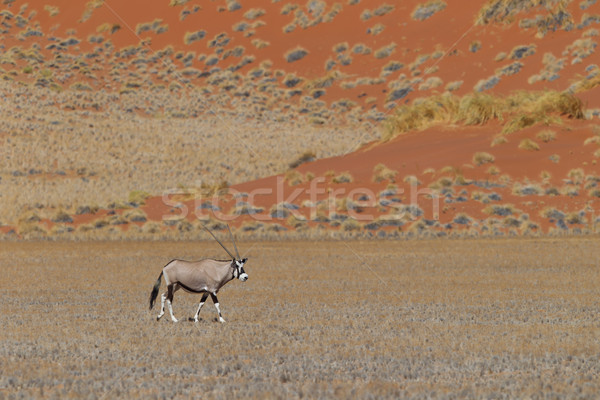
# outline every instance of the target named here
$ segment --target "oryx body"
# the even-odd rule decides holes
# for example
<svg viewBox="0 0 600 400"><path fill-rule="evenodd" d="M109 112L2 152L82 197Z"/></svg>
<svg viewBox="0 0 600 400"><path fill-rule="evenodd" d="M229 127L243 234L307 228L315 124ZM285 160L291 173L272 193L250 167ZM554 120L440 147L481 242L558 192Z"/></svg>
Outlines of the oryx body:
<svg viewBox="0 0 600 400"><path fill-rule="evenodd" d="M202 293L202 297L193 320L197 323L199 313L206 299L210 295L217 311L220 322L225 322L221 314L218 300L216 296L219 290L227 283L236 278L244 282L249 278L243 267L248 258L240 259L236 246L237 259L230 253L216 237L217 242L231 255L232 260L225 260L205 259L193 262L175 259L164 266L154 286L150 296L150 309L152 309L158 294L163 275L167 286L167 291L161 295L161 311L157 317L157 321L164 315L166 302L173 322L178 322L173 313L172 302L174 293L181 288L185 291L191 293Z"/></svg>

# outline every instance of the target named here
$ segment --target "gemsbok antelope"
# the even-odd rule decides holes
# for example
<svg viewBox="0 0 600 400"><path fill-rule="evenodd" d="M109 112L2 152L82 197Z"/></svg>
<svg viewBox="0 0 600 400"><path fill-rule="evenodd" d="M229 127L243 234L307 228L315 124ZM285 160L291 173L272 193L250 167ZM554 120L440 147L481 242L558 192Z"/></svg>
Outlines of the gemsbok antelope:
<svg viewBox="0 0 600 400"><path fill-rule="evenodd" d="M198 317L202 307L210 294L217 311L220 322L225 322L221 313L217 296L218 291L227 283L236 278L243 282L247 280L248 276L244 269L247 258L241 259L233 236L228 228L231 239L234 245L237 257L233 256L231 252L224 246L208 228L204 227L230 256L233 260L225 260L205 259L193 262L174 259L164 266L154 286L150 296L150 309L152 309L158 294L161 283L161 278L164 276L167 287L167 291L161 295L161 310L157 317L157 321L165 314L165 300L173 322L178 322L173 313L172 304L174 293L181 288L190 293L203 293L193 321L198 323Z"/></svg>

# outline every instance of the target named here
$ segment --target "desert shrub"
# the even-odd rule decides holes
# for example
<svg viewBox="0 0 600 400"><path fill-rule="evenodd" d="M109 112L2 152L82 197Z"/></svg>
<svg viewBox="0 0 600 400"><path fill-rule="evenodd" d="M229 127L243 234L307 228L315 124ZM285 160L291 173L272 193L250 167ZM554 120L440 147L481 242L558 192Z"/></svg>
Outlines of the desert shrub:
<svg viewBox="0 0 600 400"><path fill-rule="evenodd" d="M444 188L448 188L452 186L454 182L453 181L451 178L447 177L440 177L435 183L436 186L439 187Z"/></svg>
<svg viewBox="0 0 600 400"><path fill-rule="evenodd" d="M353 181L353 179L352 175L348 172L343 172L338 175L334 177L333 176L332 182L337 184L344 183L349 183Z"/></svg>
<svg viewBox="0 0 600 400"><path fill-rule="evenodd" d="M511 204L506 204L502 205L491 205L487 207L482 211L485 213L491 215L495 215L499 216L504 217L515 214L520 211Z"/></svg>
<svg viewBox="0 0 600 400"><path fill-rule="evenodd" d="M470 216L465 213L458 213L455 217L452 222L461 225L467 225L471 224L473 220L472 219Z"/></svg>
<svg viewBox="0 0 600 400"><path fill-rule="evenodd" d="M304 181L302 174L300 173L296 170L288 170L285 174L284 178L288 185L293 186L300 184Z"/></svg>
<svg viewBox="0 0 600 400"><path fill-rule="evenodd" d="M145 212L143 210L139 209L134 209L126 211L123 215L123 216L127 221L132 222L142 222L142 223L147 221L147 216Z"/></svg>
<svg viewBox="0 0 600 400"><path fill-rule="evenodd" d="M129 223L129 221L127 219L120 215L113 215L108 218L109 225L124 225Z"/></svg>
<svg viewBox="0 0 600 400"><path fill-rule="evenodd" d="M59 8L55 6L45 5L44 8L45 11L47 11L50 17L53 17L59 14Z"/></svg>
<svg viewBox="0 0 600 400"><path fill-rule="evenodd" d="M412 11L411 17L413 20L423 21L429 18L435 14L445 9L447 5L445 1L439 0L431 0L427 2L419 5Z"/></svg>
<svg viewBox="0 0 600 400"><path fill-rule="evenodd" d="M508 141L504 135L499 135L495 137L491 143L491 147L494 147L503 144L507 143Z"/></svg>
<svg viewBox="0 0 600 400"><path fill-rule="evenodd" d="M552 176L548 171L545 170L540 173L540 175L541 179L545 181L549 180Z"/></svg>
<svg viewBox="0 0 600 400"><path fill-rule="evenodd" d="M433 96L428 98L417 101L410 105L400 107L395 111L394 115L387 119L383 139L388 140L400 133L416 130L421 130L436 123L449 122L456 113L458 108L458 102L456 98L452 96Z"/></svg>
<svg viewBox="0 0 600 400"><path fill-rule="evenodd" d="M296 168L302 164L314 161L316 158L316 154L313 150L308 150L303 153L295 160L290 163L289 166L292 169Z"/></svg>
<svg viewBox="0 0 600 400"><path fill-rule="evenodd" d="M255 38L251 42L254 47L258 49L263 49L269 46L270 46L271 42L267 41L261 39Z"/></svg>
<svg viewBox="0 0 600 400"><path fill-rule="evenodd" d="M48 232L47 232L46 228L39 224L34 222L28 223L19 222L17 226L17 231L25 240L39 238L46 236Z"/></svg>
<svg viewBox="0 0 600 400"><path fill-rule="evenodd" d="M244 202L238 202L236 206L233 209L233 214L238 215L250 215L259 214L263 212L265 208L259 207L257 207L251 204Z"/></svg>
<svg viewBox="0 0 600 400"><path fill-rule="evenodd" d="M248 222L244 222L240 228L242 232L253 232L264 229L264 224L257 221L246 221Z"/></svg>
<svg viewBox="0 0 600 400"><path fill-rule="evenodd" d="M585 173L583 169L581 168L575 168L570 170L567 174L572 183L576 184L580 184L583 182Z"/></svg>
<svg viewBox="0 0 600 400"><path fill-rule="evenodd" d="M91 206L87 206L83 205L77 207L75 213L76 215L89 214L95 214L99 209L99 207L95 205Z"/></svg>
<svg viewBox="0 0 600 400"><path fill-rule="evenodd" d="M500 173L500 169L498 167L491 165L486 171L488 174L493 175L498 175Z"/></svg>
<svg viewBox="0 0 600 400"><path fill-rule="evenodd" d="M397 185L393 184L388 184L386 188L379 193L379 197L387 197L394 196L398 193L398 189Z"/></svg>
<svg viewBox="0 0 600 400"><path fill-rule="evenodd" d="M163 228L162 224L159 223L155 221L149 221L143 225L142 230L144 233L153 234L159 233L161 232Z"/></svg>
<svg viewBox="0 0 600 400"><path fill-rule="evenodd" d="M469 51L475 53L481 49L482 45L480 41L476 40L474 41L472 41L469 45Z"/></svg>
<svg viewBox="0 0 600 400"><path fill-rule="evenodd" d="M89 84L82 82L74 82L70 87L71 90L82 91L92 91L93 89Z"/></svg>
<svg viewBox="0 0 600 400"><path fill-rule="evenodd" d="M366 44L362 43L358 43L353 46L352 51L355 54L369 55L372 51Z"/></svg>
<svg viewBox="0 0 600 400"><path fill-rule="evenodd" d="M305 217L295 215L291 215L286 221L287 225L288 225L296 229L307 225L307 222Z"/></svg>
<svg viewBox="0 0 600 400"><path fill-rule="evenodd" d="M308 51L305 49L301 47L297 47L297 48L291 50L286 53L284 57L287 62L290 63L298 61L302 59L306 56L308 55Z"/></svg>
<svg viewBox="0 0 600 400"><path fill-rule="evenodd" d="M382 47L376 50L375 50L373 54L375 58L380 59L382 59L388 57L394 52L396 47L396 43L392 43L390 44Z"/></svg>
<svg viewBox="0 0 600 400"><path fill-rule="evenodd" d="M551 12L548 17L553 19L555 23L563 23L569 14L564 11L563 1L549 0L541 0L537 1L529 0L489 0L480 8L476 18L476 24L483 25L495 22L499 23L506 22L511 22L514 15L521 12L526 12L537 6L542 6Z"/></svg>
<svg viewBox="0 0 600 400"><path fill-rule="evenodd" d="M349 48L349 43L347 42L341 42L339 43L334 45L332 49L333 52L337 53L341 53L347 51Z"/></svg>
<svg viewBox="0 0 600 400"><path fill-rule="evenodd" d="M568 214L567 214L565 218L566 222L572 225L577 224L584 224L586 223L586 219L583 212L572 212Z"/></svg>
<svg viewBox="0 0 600 400"><path fill-rule="evenodd" d="M511 106L514 115L503 127L503 133L510 133L540 123L548 124L560 122L556 115L559 115L574 119L585 119L582 100L569 93L550 91L543 92L520 92L512 96L507 99Z"/></svg>
<svg viewBox="0 0 600 400"><path fill-rule="evenodd" d="M395 178L398 172L387 167L384 164L380 163L374 167L373 172L373 176L372 180L377 183L385 181L395 182Z"/></svg>
<svg viewBox="0 0 600 400"><path fill-rule="evenodd" d="M140 205L145 204L146 199L152 196L148 193L144 191L138 190L134 190L129 193L128 199L129 203L137 205Z"/></svg>
<svg viewBox="0 0 600 400"><path fill-rule="evenodd" d="M496 76L497 75L493 75L487 78L481 79L480 79L474 87L473 89L477 92L481 92L486 91L491 89L495 86L500 82L500 77Z"/></svg>
<svg viewBox="0 0 600 400"><path fill-rule="evenodd" d="M384 4L373 10L373 15L378 16L383 16L393 11L396 8L392 5L388 4Z"/></svg>
<svg viewBox="0 0 600 400"><path fill-rule="evenodd" d="M572 185L566 185L560 189L560 192L561 194L573 197L579 196L579 191L578 186Z"/></svg>
<svg viewBox="0 0 600 400"><path fill-rule="evenodd" d="M478 166L488 163L493 163L495 159L494 156L486 152L478 152L473 155L473 163Z"/></svg>
<svg viewBox="0 0 600 400"><path fill-rule="evenodd" d="M521 196L532 195L540 195L544 193L544 191L540 186L532 184L526 185L523 186L519 184L515 184L514 188L513 189L513 194Z"/></svg>
<svg viewBox="0 0 600 400"><path fill-rule="evenodd" d="M565 218L565 213L556 209L552 207L548 207L543 209L540 213L541 216L545 218L557 220L561 220Z"/></svg>
<svg viewBox="0 0 600 400"><path fill-rule="evenodd" d="M535 54L536 50L536 44L532 44L528 46L526 45L519 45L513 48L509 55L510 58L514 60L523 58Z"/></svg>
<svg viewBox="0 0 600 400"><path fill-rule="evenodd" d="M446 91L451 92L458 90L462 85L465 82L461 80L462 81L452 81L446 84L445 89Z"/></svg>
<svg viewBox="0 0 600 400"><path fill-rule="evenodd" d="M483 124L491 120L497 119L501 119L503 111L506 108L501 99L488 94L480 93L477 93L466 95L460 99L458 107L458 113L455 119L469 125Z"/></svg>
<svg viewBox="0 0 600 400"><path fill-rule="evenodd" d="M70 226L60 225L57 224L52 227L49 231L50 235L62 235L73 232L75 231L74 227Z"/></svg>
<svg viewBox="0 0 600 400"><path fill-rule="evenodd" d="M360 213L364 210L364 201L356 201L352 198L348 197L343 197L345 198L338 199L336 203L337 209L339 211L346 211L344 212L352 211Z"/></svg>
<svg viewBox="0 0 600 400"><path fill-rule="evenodd" d="M406 216L408 216L413 219L416 218L420 217L424 215L424 210L419 207L419 206L415 204L412 204L408 205L403 205L397 209L397 212Z"/></svg>
<svg viewBox="0 0 600 400"><path fill-rule="evenodd" d="M359 222L352 218L350 218L341 223L341 229L344 231L354 231L359 230L363 227L362 226Z"/></svg>
<svg viewBox="0 0 600 400"><path fill-rule="evenodd" d="M92 222L92 226L96 229L100 229L110 224L110 219L108 218L101 218Z"/></svg>
<svg viewBox="0 0 600 400"><path fill-rule="evenodd" d="M245 13L244 14L244 18L251 20L258 18L266 14L266 11L263 9L255 8L249 10Z"/></svg>
<svg viewBox="0 0 600 400"><path fill-rule="evenodd" d="M61 209L57 211L51 219L52 222L57 223L72 223L73 221L72 217L65 211Z"/></svg>
<svg viewBox="0 0 600 400"><path fill-rule="evenodd" d="M290 214L290 210L298 210L300 206L290 203L282 202L274 205L270 208L270 215L275 218L283 219L288 218Z"/></svg>
<svg viewBox="0 0 600 400"><path fill-rule="evenodd" d="M541 130L536 136L538 139L545 143L547 143L551 141L556 140L556 132L552 130Z"/></svg>
<svg viewBox="0 0 600 400"><path fill-rule="evenodd" d="M367 34L374 35L374 36L378 35L384 31L385 27L386 26L380 23L378 23L367 29Z"/></svg>
<svg viewBox="0 0 600 400"><path fill-rule="evenodd" d="M521 223L522 222L518 219L511 216L504 218L504 220L502 222L503 225L508 228L516 228L520 227Z"/></svg>
<svg viewBox="0 0 600 400"><path fill-rule="evenodd" d="M36 223L40 222L42 218L41 218L37 212L33 210L29 210L24 212L19 216L18 221L19 224L29 224Z"/></svg>
<svg viewBox="0 0 600 400"><path fill-rule="evenodd" d="M407 183L411 185L420 185L422 182L414 175L408 175L404 177L403 182Z"/></svg>
<svg viewBox="0 0 600 400"><path fill-rule="evenodd" d="M600 189L596 188L592 188L588 193L590 197L596 197L600 198Z"/></svg>
<svg viewBox="0 0 600 400"><path fill-rule="evenodd" d="M538 144L534 141L528 138L526 138L521 141L518 147L518 148L522 150L533 151L538 151L540 148Z"/></svg>

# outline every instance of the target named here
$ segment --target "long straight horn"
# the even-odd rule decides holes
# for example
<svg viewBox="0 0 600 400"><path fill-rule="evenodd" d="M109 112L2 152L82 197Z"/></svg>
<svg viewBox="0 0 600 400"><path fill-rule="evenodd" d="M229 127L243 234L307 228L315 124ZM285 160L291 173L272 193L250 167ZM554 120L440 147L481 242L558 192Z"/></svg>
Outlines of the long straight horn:
<svg viewBox="0 0 600 400"><path fill-rule="evenodd" d="M235 250L237 255L237 259L239 260L241 259L239 253L238 249L237 248L235 240L231 232L229 225L227 225L229 233L229 234L234 245Z"/></svg>
<svg viewBox="0 0 600 400"><path fill-rule="evenodd" d="M230 256L232 259L236 259L235 258L231 253L217 238L205 225L202 225L204 229L208 231L211 235L220 245Z"/></svg>

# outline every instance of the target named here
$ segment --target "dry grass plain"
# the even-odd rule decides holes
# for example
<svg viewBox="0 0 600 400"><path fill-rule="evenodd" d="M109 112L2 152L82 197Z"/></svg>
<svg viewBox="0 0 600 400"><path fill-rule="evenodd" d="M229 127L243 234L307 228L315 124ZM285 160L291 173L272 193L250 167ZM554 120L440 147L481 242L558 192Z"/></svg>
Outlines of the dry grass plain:
<svg viewBox="0 0 600 400"><path fill-rule="evenodd" d="M222 255L215 243L122 242L118 243L3 243L0 249L0 283L3 288L0 339L0 399L27 398L288 398L594 398L600 390L600 320L598 310L600 249L595 238L571 239L332 242L243 242L240 248L250 259L247 265L248 283L230 282L219 295L226 324L218 324L210 300L202 310L200 323L155 321L157 310L148 311L148 295L161 267L173 257L192 258ZM182 320L193 315L199 297L177 292L174 303L175 315Z"/></svg>

